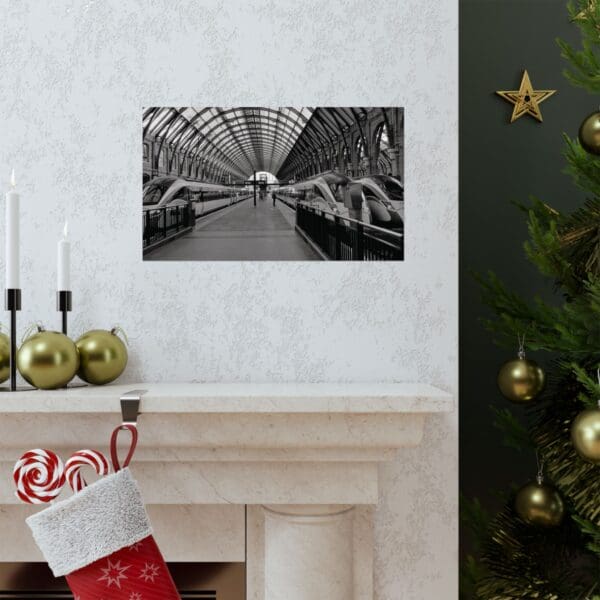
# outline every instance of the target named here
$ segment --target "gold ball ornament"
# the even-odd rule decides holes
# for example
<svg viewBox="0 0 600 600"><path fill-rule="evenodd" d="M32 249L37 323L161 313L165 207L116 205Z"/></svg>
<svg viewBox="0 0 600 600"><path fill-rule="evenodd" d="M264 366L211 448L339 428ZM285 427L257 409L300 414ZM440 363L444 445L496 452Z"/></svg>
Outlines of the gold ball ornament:
<svg viewBox="0 0 600 600"><path fill-rule="evenodd" d="M115 328L111 330L92 330L85 333L75 342L80 356L80 367L77 375L86 382L96 385L103 385L111 382L120 376L126 367L128 359L127 347L117 334L121 329Z"/></svg>
<svg viewBox="0 0 600 600"><path fill-rule="evenodd" d="M592 409L586 410L579 414L573 422L571 429L571 436L573 444L576 450L581 457L593 463L600 465L600 407L597 409Z"/></svg>
<svg viewBox="0 0 600 600"><path fill-rule="evenodd" d="M65 386L75 375L79 366L79 357L77 349L72 340L64 334L53 331L46 331L39 325L36 333L27 337L19 349L17 355L17 367L20 373L27 382L38 389L57 389Z"/></svg>
<svg viewBox="0 0 600 600"><path fill-rule="evenodd" d="M564 504L561 496L556 488L551 485L544 483L542 479L538 478L535 482L531 482L522 487L517 493L515 501L515 510L522 520L532 526L544 528L556 527L561 524L565 511Z"/></svg>
<svg viewBox="0 0 600 600"><path fill-rule="evenodd" d="M497 383L502 395L511 401L517 403L527 403L533 401L543 390L545 383L545 375L543 370L535 361L525 358L524 353L520 353L518 358L505 362L500 369L497 378Z"/></svg>
<svg viewBox="0 0 600 600"><path fill-rule="evenodd" d="M587 116L580 126L578 136L581 146L589 153L596 155L600 155L600 110Z"/></svg>
<svg viewBox="0 0 600 600"><path fill-rule="evenodd" d="M10 338L5 334L0 331L0 383L1 383L9 379L10 375Z"/></svg>

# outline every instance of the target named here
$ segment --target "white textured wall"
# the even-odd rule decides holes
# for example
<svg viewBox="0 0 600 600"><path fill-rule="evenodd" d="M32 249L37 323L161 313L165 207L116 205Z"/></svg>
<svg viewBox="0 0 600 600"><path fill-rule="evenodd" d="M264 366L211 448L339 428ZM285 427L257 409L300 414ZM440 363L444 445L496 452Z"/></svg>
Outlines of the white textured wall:
<svg viewBox="0 0 600 600"><path fill-rule="evenodd" d="M0 0L0 183L6 188L12 165L16 170L22 197L23 300L22 327L35 319L59 326L54 306L56 241L68 216L73 240L74 333L93 326L122 325L132 339L128 380L265 381L423 381L456 391L457 375L457 1L424 3L420 0L220 2L169 1L68 1ZM141 253L141 108L152 105L400 105L406 107L407 254L405 263L360 264L270 263L143 263ZM377 517L376 587L378 600L450 598L456 594L457 556L456 546L457 430L454 416L432 420L423 447L404 453L398 461L381 469L384 487Z"/></svg>

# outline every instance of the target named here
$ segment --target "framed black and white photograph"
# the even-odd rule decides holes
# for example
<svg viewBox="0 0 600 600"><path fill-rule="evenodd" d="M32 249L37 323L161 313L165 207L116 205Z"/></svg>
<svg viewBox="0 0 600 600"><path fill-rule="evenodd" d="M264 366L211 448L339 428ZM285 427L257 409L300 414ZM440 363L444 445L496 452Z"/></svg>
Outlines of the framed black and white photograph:
<svg viewBox="0 0 600 600"><path fill-rule="evenodd" d="M404 108L395 107L258 107L246 108L192 107L150 107L143 110L143 178L142 213L144 261L319 261L396 261L404 259Z"/></svg>

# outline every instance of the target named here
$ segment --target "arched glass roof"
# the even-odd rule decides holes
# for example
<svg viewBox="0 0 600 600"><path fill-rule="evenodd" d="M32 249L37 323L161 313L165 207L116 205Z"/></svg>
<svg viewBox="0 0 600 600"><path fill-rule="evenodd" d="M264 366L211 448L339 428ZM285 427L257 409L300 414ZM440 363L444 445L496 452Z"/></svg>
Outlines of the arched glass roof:
<svg viewBox="0 0 600 600"><path fill-rule="evenodd" d="M248 177L254 171L268 171L285 180L303 160L340 140L347 146L345 132L356 123L361 134L363 150L367 145L362 132L361 124L369 108L251 107L222 108L218 107L154 107L143 110L143 135L156 139L190 159L198 159L230 173L235 177Z"/></svg>
<svg viewBox="0 0 600 600"><path fill-rule="evenodd" d="M208 157L225 164L229 170L246 176L256 170L277 173L312 115L313 108L270 108L266 107L246 108L221 108L217 107L193 108L156 107L145 110L143 120L144 136L158 137L175 146L183 153L189 153L193 156Z"/></svg>
<svg viewBox="0 0 600 600"><path fill-rule="evenodd" d="M366 141L361 123L365 118L370 108L321 107L314 109L309 122L298 139L296 144L283 163L278 174L279 178L285 180L290 178L296 166L305 161L308 155L324 151L326 147L333 147L337 141L341 141L345 150L349 150L350 140L346 139L346 132L355 125L357 125L364 148L368 147Z"/></svg>

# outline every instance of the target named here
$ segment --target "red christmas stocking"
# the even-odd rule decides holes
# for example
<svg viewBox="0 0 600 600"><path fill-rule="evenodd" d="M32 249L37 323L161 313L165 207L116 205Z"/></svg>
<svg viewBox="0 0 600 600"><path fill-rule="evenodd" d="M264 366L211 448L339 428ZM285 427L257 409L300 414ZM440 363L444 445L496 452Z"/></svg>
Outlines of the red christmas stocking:
<svg viewBox="0 0 600 600"><path fill-rule="evenodd" d="M181 600L163 558L153 537L151 528L138 487L128 468L121 469L116 456L116 430L111 441L111 452L116 472L95 482L66 500L56 503L27 519L35 540L55 576L65 576L76 600ZM125 464L131 459L138 433L133 426L121 426L132 431L132 446Z"/></svg>

